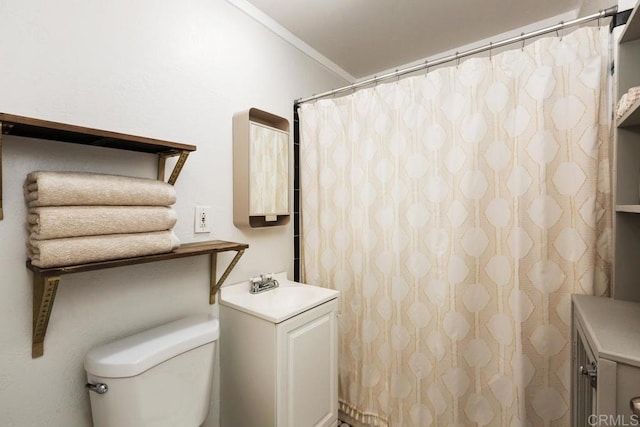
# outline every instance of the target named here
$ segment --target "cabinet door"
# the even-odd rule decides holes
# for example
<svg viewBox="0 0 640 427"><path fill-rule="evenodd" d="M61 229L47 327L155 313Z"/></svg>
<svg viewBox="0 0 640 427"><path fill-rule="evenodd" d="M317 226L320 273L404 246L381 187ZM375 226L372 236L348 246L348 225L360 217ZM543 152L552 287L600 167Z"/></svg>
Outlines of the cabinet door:
<svg viewBox="0 0 640 427"><path fill-rule="evenodd" d="M632 366L622 363L617 363L616 388L616 411L631 425L640 425L640 418L631 411L630 402L632 398L640 397L640 368L636 366Z"/></svg>
<svg viewBox="0 0 640 427"><path fill-rule="evenodd" d="M589 372L597 373L598 368L596 360L590 347L582 332L581 325L574 319L573 339L572 376L572 425L576 427L587 427L590 425L589 421L597 410L597 396L596 392L597 376L594 383L590 376L585 374L585 368Z"/></svg>
<svg viewBox="0 0 640 427"><path fill-rule="evenodd" d="M335 425L337 421L337 406L338 402L337 387L337 322L336 315L337 301L333 300L284 322L278 325L278 339L277 418L277 427L322 427Z"/></svg>
<svg viewBox="0 0 640 427"><path fill-rule="evenodd" d="M288 133L281 130L250 122L249 155L249 216L282 215L289 215L289 178Z"/></svg>

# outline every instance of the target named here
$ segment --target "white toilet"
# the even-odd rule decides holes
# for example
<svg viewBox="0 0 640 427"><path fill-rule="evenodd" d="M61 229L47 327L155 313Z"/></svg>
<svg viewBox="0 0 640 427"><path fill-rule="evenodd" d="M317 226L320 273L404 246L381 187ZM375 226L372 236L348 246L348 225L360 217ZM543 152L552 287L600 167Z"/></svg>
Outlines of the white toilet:
<svg viewBox="0 0 640 427"><path fill-rule="evenodd" d="M198 427L203 423L209 411L216 341L219 336L219 324L217 319L209 315L199 315L181 319L93 349L86 354L84 366L87 374L94 427L156 427L165 426Z"/></svg>

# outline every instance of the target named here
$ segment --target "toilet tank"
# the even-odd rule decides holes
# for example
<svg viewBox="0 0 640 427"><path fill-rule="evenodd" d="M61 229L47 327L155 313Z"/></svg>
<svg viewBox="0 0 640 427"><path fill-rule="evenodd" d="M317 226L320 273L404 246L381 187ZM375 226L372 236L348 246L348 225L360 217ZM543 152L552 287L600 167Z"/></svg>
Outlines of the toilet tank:
<svg viewBox="0 0 640 427"><path fill-rule="evenodd" d="M219 321L210 315L199 315L185 318L132 335L93 349L86 354L84 365L89 384L104 383L109 389L104 395L91 391L90 398L94 427L176 427L199 427L204 421L209 411L215 352L215 343L219 335Z"/></svg>

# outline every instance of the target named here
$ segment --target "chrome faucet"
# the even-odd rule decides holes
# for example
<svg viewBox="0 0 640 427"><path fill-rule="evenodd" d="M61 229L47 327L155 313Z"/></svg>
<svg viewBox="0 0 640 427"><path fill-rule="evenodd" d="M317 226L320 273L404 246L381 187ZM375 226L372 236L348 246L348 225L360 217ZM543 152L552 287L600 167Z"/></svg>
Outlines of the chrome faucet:
<svg viewBox="0 0 640 427"><path fill-rule="evenodd" d="M255 294L279 287L279 284L277 280L273 278L272 272L267 274L261 275L250 279L250 293Z"/></svg>

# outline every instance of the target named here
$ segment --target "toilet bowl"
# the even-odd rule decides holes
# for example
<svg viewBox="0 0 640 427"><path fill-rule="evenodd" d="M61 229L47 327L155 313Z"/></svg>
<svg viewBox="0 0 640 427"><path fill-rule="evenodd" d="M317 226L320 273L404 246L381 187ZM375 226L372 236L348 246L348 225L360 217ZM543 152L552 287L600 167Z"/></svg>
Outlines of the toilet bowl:
<svg viewBox="0 0 640 427"><path fill-rule="evenodd" d="M87 373L92 415L94 427L176 427L197 427L203 423L209 411L216 341L219 335L219 321L210 315L198 315L185 318L132 335L93 349L86 354L84 366Z"/></svg>

